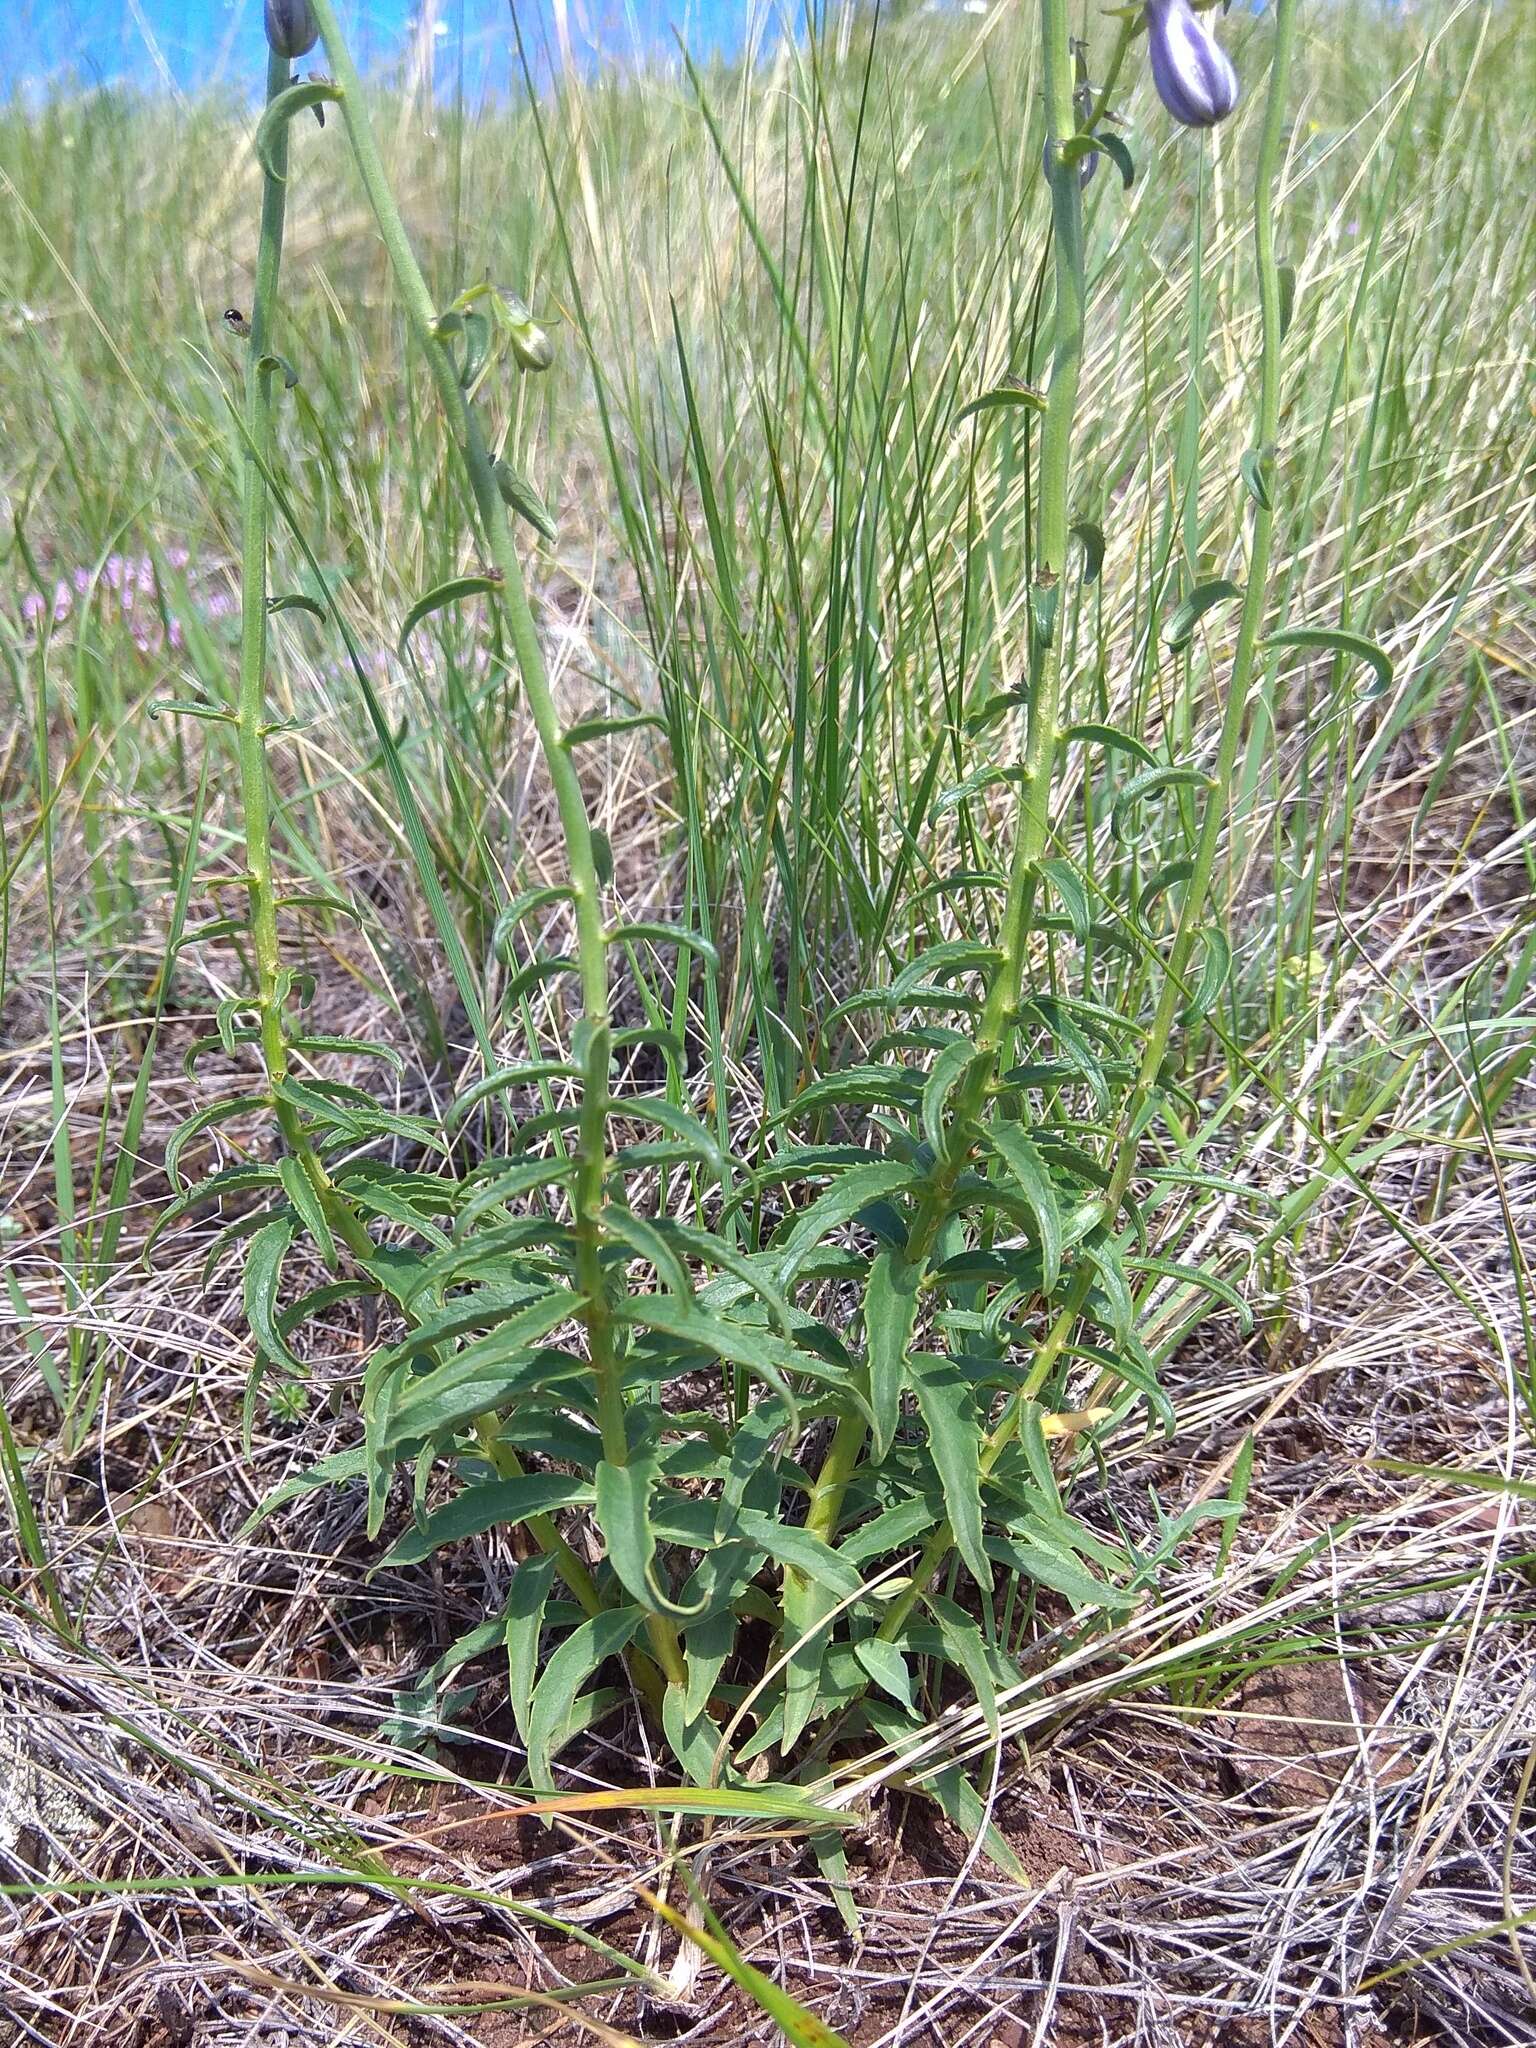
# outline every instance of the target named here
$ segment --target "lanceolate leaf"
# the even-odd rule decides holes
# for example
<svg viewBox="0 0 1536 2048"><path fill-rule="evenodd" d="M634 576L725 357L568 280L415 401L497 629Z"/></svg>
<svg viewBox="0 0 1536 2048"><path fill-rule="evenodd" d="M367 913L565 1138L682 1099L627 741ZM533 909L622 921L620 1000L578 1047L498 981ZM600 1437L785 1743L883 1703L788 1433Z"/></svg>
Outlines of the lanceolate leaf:
<svg viewBox="0 0 1536 2048"><path fill-rule="evenodd" d="M912 1380L927 1433L929 1450L940 1480L957 1550L984 1592L991 1587L991 1569L984 1549L979 1474L981 1448L980 1429L970 1382L950 1359L934 1353L913 1353L909 1364Z"/></svg>
<svg viewBox="0 0 1536 2048"><path fill-rule="evenodd" d="M593 1503L596 1494L592 1483L563 1474L531 1473L467 1486L445 1505L405 1532L380 1562L380 1569L417 1564L443 1547L494 1527L515 1527L540 1514Z"/></svg>
<svg viewBox="0 0 1536 2048"><path fill-rule="evenodd" d="M341 88L329 81L310 79L290 86L269 101L256 130L254 148L258 160L267 176L280 180L283 174L277 167L274 157L274 146L290 120L299 113L327 102L339 103L342 97Z"/></svg>
<svg viewBox="0 0 1536 2048"><path fill-rule="evenodd" d="M247 1253L243 1285L245 1315L262 1354L273 1362L284 1362L301 1372L305 1369L290 1348L279 1327L277 1301L284 1259L298 1229L298 1219L292 1214L278 1216L257 1230Z"/></svg>
<svg viewBox="0 0 1536 2048"><path fill-rule="evenodd" d="M416 625L433 612L472 596L487 594L497 588L496 579L483 575L466 575L447 580L431 589L411 607L402 626L398 641L399 651L403 654L410 635Z"/></svg>
<svg viewBox="0 0 1536 2048"><path fill-rule="evenodd" d="M915 1320L921 1270L894 1250L882 1251L870 1269L864 1304L871 1405L874 1415L873 1454L877 1462L885 1458L894 1437L907 1376L907 1361Z"/></svg>
<svg viewBox="0 0 1536 2048"><path fill-rule="evenodd" d="M1327 650L1363 662L1374 671L1375 681L1368 693L1373 696L1381 695L1391 688L1394 670L1391 659L1378 643L1361 635L1341 629L1315 628L1295 628L1268 636L1265 647L1292 647Z"/></svg>
<svg viewBox="0 0 1536 2048"><path fill-rule="evenodd" d="M1228 579L1222 578L1200 583L1173 611L1164 629L1164 640L1171 650L1179 651L1188 646L1201 619L1216 606L1242 597L1242 588Z"/></svg>
<svg viewBox="0 0 1536 2048"><path fill-rule="evenodd" d="M554 1557L542 1555L520 1562L514 1574L504 1616L508 1670L509 1702L518 1731L526 1744L529 1734L531 1700L539 1668L539 1649L545 1613L555 1570Z"/></svg>
<svg viewBox="0 0 1536 2048"><path fill-rule="evenodd" d="M526 1744L530 1779L535 1785L552 1788L551 1761L566 1739L573 1708L583 1685L603 1663L620 1652L634 1636L643 1619L640 1607L630 1605L606 1610L582 1623L553 1651L529 1702Z"/></svg>
<svg viewBox="0 0 1536 2048"><path fill-rule="evenodd" d="M656 1479L655 1467L647 1460L634 1460L622 1466L602 1460L596 1468L596 1518L607 1547L609 1561L624 1588L643 1608L683 1619L690 1613L668 1598L658 1582L655 1565L657 1541L650 1514L650 1494Z"/></svg>
<svg viewBox="0 0 1536 2048"><path fill-rule="evenodd" d="M1062 1252L1062 1226L1059 1206L1050 1172L1030 1136L1019 1126L999 1121L988 1127L988 1140L1008 1170L1034 1216L1038 1232L1042 1264L1042 1290L1048 1295L1053 1292L1059 1275Z"/></svg>

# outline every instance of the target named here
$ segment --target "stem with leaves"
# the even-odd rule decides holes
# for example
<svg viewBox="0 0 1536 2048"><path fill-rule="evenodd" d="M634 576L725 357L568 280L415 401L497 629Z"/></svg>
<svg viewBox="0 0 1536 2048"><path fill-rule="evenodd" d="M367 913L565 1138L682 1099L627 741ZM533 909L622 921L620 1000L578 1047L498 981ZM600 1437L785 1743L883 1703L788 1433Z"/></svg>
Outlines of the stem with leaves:
<svg viewBox="0 0 1536 2048"><path fill-rule="evenodd" d="M1061 145L1076 132L1073 56L1066 0L1041 0L1047 142L1054 248L1056 296L1053 358L1041 438L1036 555L1029 611L1028 720L1002 939L1002 960L993 974L976 1037L976 1056L956 1094L943 1151L909 1233L906 1258L919 1286L950 1207L954 1187L974 1150L977 1118L985 1105L1020 999L1034 917L1041 861L1049 845L1050 795L1059 752L1062 702L1062 586L1070 534L1070 470L1086 306L1081 187L1078 165L1061 161ZM866 1428L858 1412L846 1412L839 1422L812 1495L806 1526L829 1542L835 1533L843 1499L863 1448Z"/></svg>
<svg viewBox="0 0 1536 2048"><path fill-rule="evenodd" d="M573 1048L583 1076L573 1199L577 1265L605 1461L618 1468L629 1464L622 1363L602 1255L612 1034L601 885L590 823L571 754L565 744L507 511L482 427L465 391L385 171L358 73L340 33L332 0L313 0L313 9L336 81L347 138L414 337L427 361L464 475L476 525L497 578L493 597L511 642L556 803L566 849L583 1013ZM667 1617L650 1612L646 1624L653 1652L669 1682L680 1682L686 1670L676 1630Z"/></svg>
<svg viewBox="0 0 1536 2048"><path fill-rule="evenodd" d="M1153 1019L1124 1116L1106 1197L1107 1214L1116 1215L1134 1177L1139 1136L1169 1047L1218 856L1260 643L1273 541L1273 485L1279 420L1283 333L1281 283L1275 256L1275 213L1298 0L1277 0L1274 44L1255 179L1254 243L1261 318L1261 351L1256 447L1270 486L1255 501L1246 587L1215 765L1201 820L1196 849ZM1021 1403L1034 1398L1049 1379L1078 1319L1092 1277L1085 1273L1070 1292L1037 1350L1031 1370L984 1443L981 1469L990 1471L1019 1429ZM947 1522L933 1532L922 1552L909 1589L892 1605L879 1633L888 1639L898 1636L916 1601L949 1550L953 1537Z"/></svg>
<svg viewBox="0 0 1536 2048"><path fill-rule="evenodd" d="M281 1094L291 1054L284 1012L287 983L281 962L271 844L271 799L266 748L267 570L269 528L266 474L271 462L275 392L282 387L282 370L269 348L280 277L285 215L287 142L281 130L263 174L260 234L247 348L244 402L245 445L242 456L241 561L242 607L236 733L245 836L251 936L256 966L260 1044L268 1084L284 1141L310 1184L332 1231L359 1257L369 1257L374 1247L362 1222L331 1181L295 1109ZM291 65L273 52L268 58L268 103L289 87Z"/></svg>

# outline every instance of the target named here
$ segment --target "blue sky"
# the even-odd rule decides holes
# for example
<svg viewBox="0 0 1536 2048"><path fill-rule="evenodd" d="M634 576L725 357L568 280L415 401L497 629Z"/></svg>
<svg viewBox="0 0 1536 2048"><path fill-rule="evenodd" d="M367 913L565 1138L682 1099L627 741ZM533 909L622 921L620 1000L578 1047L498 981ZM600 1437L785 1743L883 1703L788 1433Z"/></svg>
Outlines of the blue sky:
<svg viewBox="0 0 1536 2048"><path fill-rule="evenodd" d="M85 83L123 79L191 87L210 78L233 82L255 78L263 62L260 0L8 0L4 10L13 62L8 82L32 89L72 76ZM408 50L413 25L427 6L433 10L440 80L451 86L463 50L467 88L472 96L507 77L511 36L507 0L341 0L341 11L360 60L368 67L386 66ZM685 30L698 52L739 48L750 20L769 11L762 0L563 0L573 50L617 55L669 49L673 24ZM553 27L558 0L517 0L525 38L554 47Z"/></svg>

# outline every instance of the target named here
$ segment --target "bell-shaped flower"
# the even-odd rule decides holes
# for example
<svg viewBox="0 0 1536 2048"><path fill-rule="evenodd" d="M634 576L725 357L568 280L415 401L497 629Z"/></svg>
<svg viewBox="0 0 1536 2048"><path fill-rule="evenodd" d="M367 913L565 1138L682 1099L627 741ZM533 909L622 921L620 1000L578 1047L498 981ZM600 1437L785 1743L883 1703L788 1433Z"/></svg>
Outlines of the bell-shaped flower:
<svg viewBox="0 0 1536 2048"><path fill-rule="evenodd" d="M308 0L265 0L264 15L267 40L273 52L284 59L295 59L304 55L314 47L319 35L318 27Z"/></svg>
<svg viewBox="0 0 1536 2048"><path fill-rule="evenodd" d="M1154 83L1167 110L1183 125L1199 128L1211 127L1232 113L1240 96L1239 80L1231 62L1187 0L1146 0L1146 17Z"/></svg>

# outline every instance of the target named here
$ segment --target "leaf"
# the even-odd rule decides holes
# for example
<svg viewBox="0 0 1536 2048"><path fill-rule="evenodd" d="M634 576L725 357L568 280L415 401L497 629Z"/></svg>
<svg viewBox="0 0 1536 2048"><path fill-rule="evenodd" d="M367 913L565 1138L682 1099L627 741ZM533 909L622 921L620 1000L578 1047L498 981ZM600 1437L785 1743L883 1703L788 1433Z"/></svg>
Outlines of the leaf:
<svg viewBox="0 0 1536 2048"><path fill-rule="evenodd" d="M1204 615L1216 606L1242 597L1242 588L1229 579L1221 578L1200 583L1175 609L1164 628L1163 638L1168 648L1177 652L1187 647L1193 638L1197 625Z"/></svg>
<svg viewBox="0 0 1536 2048"><path fill-rule="evenodd" d="M868 1637L854 1644L854 1654L858 1662L877 1685L911 1713L917 1713L917 1703L913 1693L912 1678L905 1658L897 1646L878 1637Z"/></svg>
<svg viewBox="0 0 1536 2048"><path fill-rule="evenodd" d="M720 964L719 955L713 943L701 935L682 927L668 923L647 921L630 924L610 930L606 936L608 945L630 944L639 941L675 946L696 953L718 970Z"/></svg>
<svg viewBox="0 0 1536 2048"><path fill-rule="evenodd" d="M911 1185L917 1177L914 1167L897 1161L881 1160L848 1168L805 1210L797 1214L788 1238L775 1249L780 1261L778 1275L780 1286L787 1287L810 1254L832 1231L845 1226L873 1202L888 1199Z"/></svg>
<svg viewBox="0 0 1536 2048"><path fill-rule="evenodd" d="M873 1457L878 1464L888 1454L899 1419L901 1397L907 1382L907 1361L916 1315L921 1269L893 1250L885 1250L876 1258L871 1267L864 1298L864 1319L868 1358L870 1402L874 1416Z"/></svg>
<svg viewBox="0 0 1536 2048"><path fill-rule="evenodd" d="M621 1466L604 1459L596 1467L596 1519L607 1546L609 1562L626 1591L646 1609L685 1620L692 1612L666 1597L655 1568L657 1541L650 1514L650 1494L657 1477L655 1465L639 1458Z"/></svg>
<svg viewBox="0 0 1536 2048"><path fill-rule="evenodd" d="M1127 828L1128 814L1134 805L1150 795L1172 787L1185 787L1208 790L1213 786L1210 777L1201 771L1189 766L1158 766L1131 778L1116 795L1111 813L1111 832L1116 839L1123 839Z"/></svg>
<svg viewBox="0 0 1536 2048"><path fill-rule="evenodd" d="M498 587L496 579L480 574L472 574L449 579L431 589L409 609L396 644L403 658L410 634L421 621L432 613L468 597L487 594Z"/></svg>
<svg viewBox="0 0 1536 2048"><path fill-rule="evenodd" d="M1251 497L1260 509L1267 512L1271 509L1271 497L1269 485L1269 461L1262 451L1251 449L1244 453L1240 462L1240 473Z"/></svg>
<svg viewBox="0 0 1536 2048"><path fill-rule="evenodd" d="M1325 649L1339 654L1351 656L1373 669L1376 681L1365 693L1369 697L1380 696L1391 688L1394 672L1393 663L1382 647L1367 637L1342 629L1302 627L1288 630L1268 636L1262 644L1267 648L1288 647Z"/></svg>
<svg viewBox="0 0 1536 2048"><path fill-rule="evenodd" d="M550 1762L567 1738L569 1721L582 1685L606 1661L620 1652L631 1641L643 1618L639 1606L626 1606L605 1610L581 1623L552 1653L529 1701L526 1747L530 1780L536 1785L553 1788Z"/></svg>
<svg viewBox="0 0 1536 2048"><path fill-rule="evenodd" d="M961 1671L971 1686L994 1743L1000 1739L1000 1721L996 1687L980 1627L962 1608L941 1595L931 1592L925 1596L927 1605L938 1623L949 1661Z"/></svg>
<svg viewBox="0 0 1536 2048"><path fill-rule="evenodd" d="M1296 298L1297 278L1295 267L1287 262L1276 266L1278 289L1279 330L1280 340L1284 340L1292 323Z"/></svg>
<svg viewBox="0 0 1536 2048"><path fill-rule="evenodd" d="M375 1569L390 1569L418 1563L444 1547L494 1527L514 1528L540 1514L592 1504L596 1496L592 1482L560 1473L528 1473L466 1486L453 1499L405 1531Z"/></svg>
<svg viewBox="0 0 1536 2048"><path fill-rule="evenodd" d="M178 1125L166 1142L164 1157L164 1170L173 1190L182 1191L179 1163L181 1154L189 1140L201 1131L233 1118L269 1109L271 1105L268 1097L260 1094L247 1094L209 1104L191 1114Z"/></svg>
<svg viewBox="0 0 1536 2048"><path fill-rule="evenodd" d="M531 1701L539 1665L539 1650L548 1599L556 1569L553 1556L541 1555L519 1562L513 1578L503 1618L508 1670L509 1703L518 1732L526 1745L529 1733Z"/></svg>
<svg viewBox="0 0 1536 2048"><path fill-rule="evenodd" d="M366 1450L360 1446L331 1454L314 1465L285 1479L263 1496L237 1532L236 1540L242 1543L267 1519L290 1500L311 1491L361 1478L365 1475L368 1460Z"/></svg>
<svg viewBox="0 0 1536 2048"><path fill-rule="evenodd" d="M319 108L326 102L341 103L342 89L329 80L311 79L291 85L268 101L255 134L254 149L257 159L267 176L278 182L285 182L284 173L277 166L275 154L280 139L294 116L310 108Z"/></svg>
<svg viewBox="0 0 1536 2048"><path fill-rule="evenodd" d="M777 2027L793 2048L851 2048L845 2037L834 2031L744 1958L716 1920L712 1931L697 1926L645 1887L636 1885L636 1895L681 1936L690 1941L722 1969Z"/></svg>
<svg viewBox="0 0 1536 2048"><path fill-rule="evenodd" d="M1078 540L1084 551L1083 580L1085 584L1093 584L1099 578L1106 549L1105 537L1101 527L1096 522L1080 521L1072 524L1069 530L1072 536Z"/></svg>
<svg viewBox="0 0 1536 2048"><path fill-rule="evenodd" d="M1022 408L1042 415L1048 406L1045 394L1016 377L1009 377L962 406L955 416L954 424L956 428L972 417L998 410Z"/></svg>
<svg viewBox="0 0 1536 2048"><path fill-rule="evenodd" d="M498 490L505 503L532 525L548 543L553 544L558 540L558 530L542 499L531 483L502 458L494 464L494 475Z"/></svg>
<svg viewBox="0 0 1536 2048"><path fill-rule="evenodd" d="M1203 948L1202 972L1193 994L1179 1014L1179 1023L1186 1027L1196 1023L1208 1014L1220 995L1229 975L1232 957L1231 945L1225 933L1215 925L1200 927L1199 934Z"/></svg>
<svg viewBox="0 0 1536 2048"><path fill-rule="evenodd" d="M301 1374L306 1370L285 1340L278 1323L277 1296L284 1260L297 1232L298 1218L288 1213L266 1223L255 1233L247 1253L243 1282L244 1311L261 1354L272 1361L285 1363Z"/></svg>
<svg viewBox="0 0 1536 2048"><path fill-rule="evenodd" d="M1151 749L1135 735L1107 724L1090 722L1070 725L1062 735L1064 741L1097 745L1108 750L1126 752L1149 767L1157 766L1157 759Z"/></svg>
<svg viewBox="0 0 1536 2048"><path fill-rule="evenodd" d="M967 940L952 940L930 947L903 967L892 982L892 993L900 1000L924 984L951 982L963 973L978 972L990 977L1003 958L1000 948Z"/></svg>
<svg viewBox="0 0 1536 2048"><path fill-rule="evenodd" d="M837 1069L810 1085L778 1112L773 1122L806 1116L814 1110L843 1105L860 1105L897 1108L915 1099L920 1092L920 1078L903 1067L865 1064Z"/></svg>
<svg viewBox="0 0 1536 2048"><path fill-rule="evenodd" d="M1039 862L1039 871L1050 883L1066 911L1075 937L1081 943L1087 942L1092 921L1087 889L1072 863L1064 859L1052 858Z"/></svg>
<svg viewBox="0 0 1536 2048"><path fill-rule="evenodd" d="M302 611L322 620L328 617L325 608L309 596L297 592L269 598L267 607L269 614L275 615L292 610Z"/></svg>
<svg viewBox="0 0 1536 2048"><path fill-rule="evenodd" d="M335 1272L339 1267L339 1255L321 1200L309 1175L301 1161L292 1155L285 1155L278 1161L278 1173L285 1194L313 1240L328 1271Z"/></svg>
<svg viewBox="0 0 1536 2048"><path fill-rule="evenodd" d="M970 1041L960 1038L945 1047L931 1069L921 1098L921 1119L924 1135L936 1158L943 1154L945 1143L944 1117L949 1098L978 1059L984 1057Z"/></svg>
<svg viewBox="0 0 1536 2048"><path fill-rule="evenodd" d="M953 1361L936 1353L912 1353L908 1367L927 1433L929 1451L937 1470L957 1550L984 1593L990 1591L993 1578L984 1547L980 1493L981 1432L970 1384Z"/></svg>
<svg viewBox="0 0 1536 2048"><path fill-rule="evenodd" d="M782 1565L788 1566L821 1585L837 1600L855 1599L863 1589L860 1575L828 1544L799 1524L787 1524L760 1510L743 1507L734 1519L733 1530Z"/></svg>
<svg viewBox="0 0 1536 2048"><path fill-rule="evenodd" d="M562 734L560 744L568 750L598 739L647 727L667 732L665 720L657 713L636 713L616 716L598 716L580 722Z"/></svg>
<svg viewBox="0 0 1536 2048"><path fill-rule="evenodd" d="M1042 1263L1042 1292L1051 1295L1059 1277L1063 1243L1062 1222L1055 1187L1046 1164L1032 1139L1021 1126L998 1121L987 1128L987 1141L1008 1170L1029 1208L1036 1225Z"/></svg>

